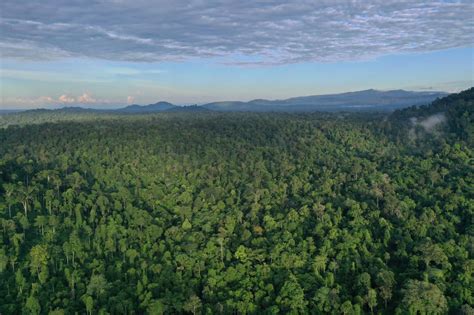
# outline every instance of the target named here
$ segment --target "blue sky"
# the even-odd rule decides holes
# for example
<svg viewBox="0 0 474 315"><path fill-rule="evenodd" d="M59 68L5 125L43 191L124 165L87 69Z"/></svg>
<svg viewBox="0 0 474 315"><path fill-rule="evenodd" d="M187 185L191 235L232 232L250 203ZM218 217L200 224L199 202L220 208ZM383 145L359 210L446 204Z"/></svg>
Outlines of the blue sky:
<svg viewBox="0 0 474 315"><path fill-rule="evenodd" d="M278 99L304 95L335 93L373 88L380 89L440 90L454 92L474 85L474 6L472 1L352 1L334 0L285 2L281 1L192 1L102 0L83 2L59 0L29 1L27 5L7 0L0 11L0 54L0 108L16 108L57 107L76 105L91 107L110 108L132 103L145 104L165 100L180 104L190 104L221 100L248 100L256 98Z"/></svg>

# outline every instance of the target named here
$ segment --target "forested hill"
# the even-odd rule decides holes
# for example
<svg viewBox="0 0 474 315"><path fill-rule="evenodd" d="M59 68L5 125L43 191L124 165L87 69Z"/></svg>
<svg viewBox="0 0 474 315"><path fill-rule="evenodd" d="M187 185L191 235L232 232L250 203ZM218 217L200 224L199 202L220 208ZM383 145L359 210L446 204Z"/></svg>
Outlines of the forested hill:
<svg viewBox="0 0 474 315"><path fill-rule="evenodd" d="M148 115L94 115L80 112L67 121L55 121L44 116L37 123L0 129L0 314L466 314L474 314L474 192L472 130L472 89L437 101L431 106L400 111L392 115L335 113L293 114L243 113L167 113ZM447 115L433 126L424 120L434 115Z"/></svg>
<svg viewBox="0 0 474 315"><path fill-rule="evenodd" d="M424 114L424 115L447 111L453 109L458 110L461 108L468 108L473 106L474 98L474 87L470 88L459 93L451 94L442 98L438 98L428 105L414 106L396 111L395 114L415 115Z"/></svg>
<svg viewBox="0 0 474 315"><path fill-rule="evenodd" d="M435 100L430 105L415 106L395 111L390 118L390 123L395 123L389 132L402 133L406 134L411 132L412 136L415 134L415 129L419 133L427 133L431 136L436 136L437 131L442 132L442 137L448 137L459 138L467 142L469 145L474 146L474 87L459 93L454 94Z"/></svg>

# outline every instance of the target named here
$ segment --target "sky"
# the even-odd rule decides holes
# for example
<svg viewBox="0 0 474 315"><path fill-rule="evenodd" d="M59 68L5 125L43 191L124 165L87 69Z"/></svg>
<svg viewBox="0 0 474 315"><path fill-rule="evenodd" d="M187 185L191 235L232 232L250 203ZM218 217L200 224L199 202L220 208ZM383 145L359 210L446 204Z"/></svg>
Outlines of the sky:
<svg viewBox="0 0 474 315"><path fill-rule="evenodd" d="M114 108L130 104L145 104L166 101L184 105L226 100L281 99L298 96L335 93L368 89L433 90L455 92L474 86L474 1L436 0L429 1L405 0L299 0L240 0L157 0L49 0L35 1L3 0L0 4L0 109L55 108L66 106L80 106L96 108Z"/></svg>

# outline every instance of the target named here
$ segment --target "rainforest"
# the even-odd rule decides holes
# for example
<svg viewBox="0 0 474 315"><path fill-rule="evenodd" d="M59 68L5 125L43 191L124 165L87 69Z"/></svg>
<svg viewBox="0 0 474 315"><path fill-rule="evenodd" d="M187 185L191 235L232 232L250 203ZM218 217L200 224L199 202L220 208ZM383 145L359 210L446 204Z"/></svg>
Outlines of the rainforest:
<svg viewBox="0 0 474 315"><path fill-rule="evenodd" d="M411 107L393 112L274 113L182 112L131 114L56 111L6 114L0 117L0 314L446 314L474 314L474 87L463 92L438 99L429 105Z"/></svg>

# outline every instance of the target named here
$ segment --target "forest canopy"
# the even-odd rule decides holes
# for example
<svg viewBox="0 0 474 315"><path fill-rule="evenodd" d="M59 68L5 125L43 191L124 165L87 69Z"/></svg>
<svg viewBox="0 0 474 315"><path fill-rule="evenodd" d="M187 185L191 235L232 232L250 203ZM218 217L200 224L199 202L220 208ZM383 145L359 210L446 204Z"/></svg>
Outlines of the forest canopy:
<svg viewBox="0 0 474 315"><path fill-rule="evenodd" d="M175 313L198 314L369 314L474 314L474 179L473 175L474 113L474 88L436 101L430 105L399 110L392 114L324 113L298 114L272 113L169 113L142 115L100 115L84 113L32 113L1 116L0 136L0 314L152 314Z"/></svg>

